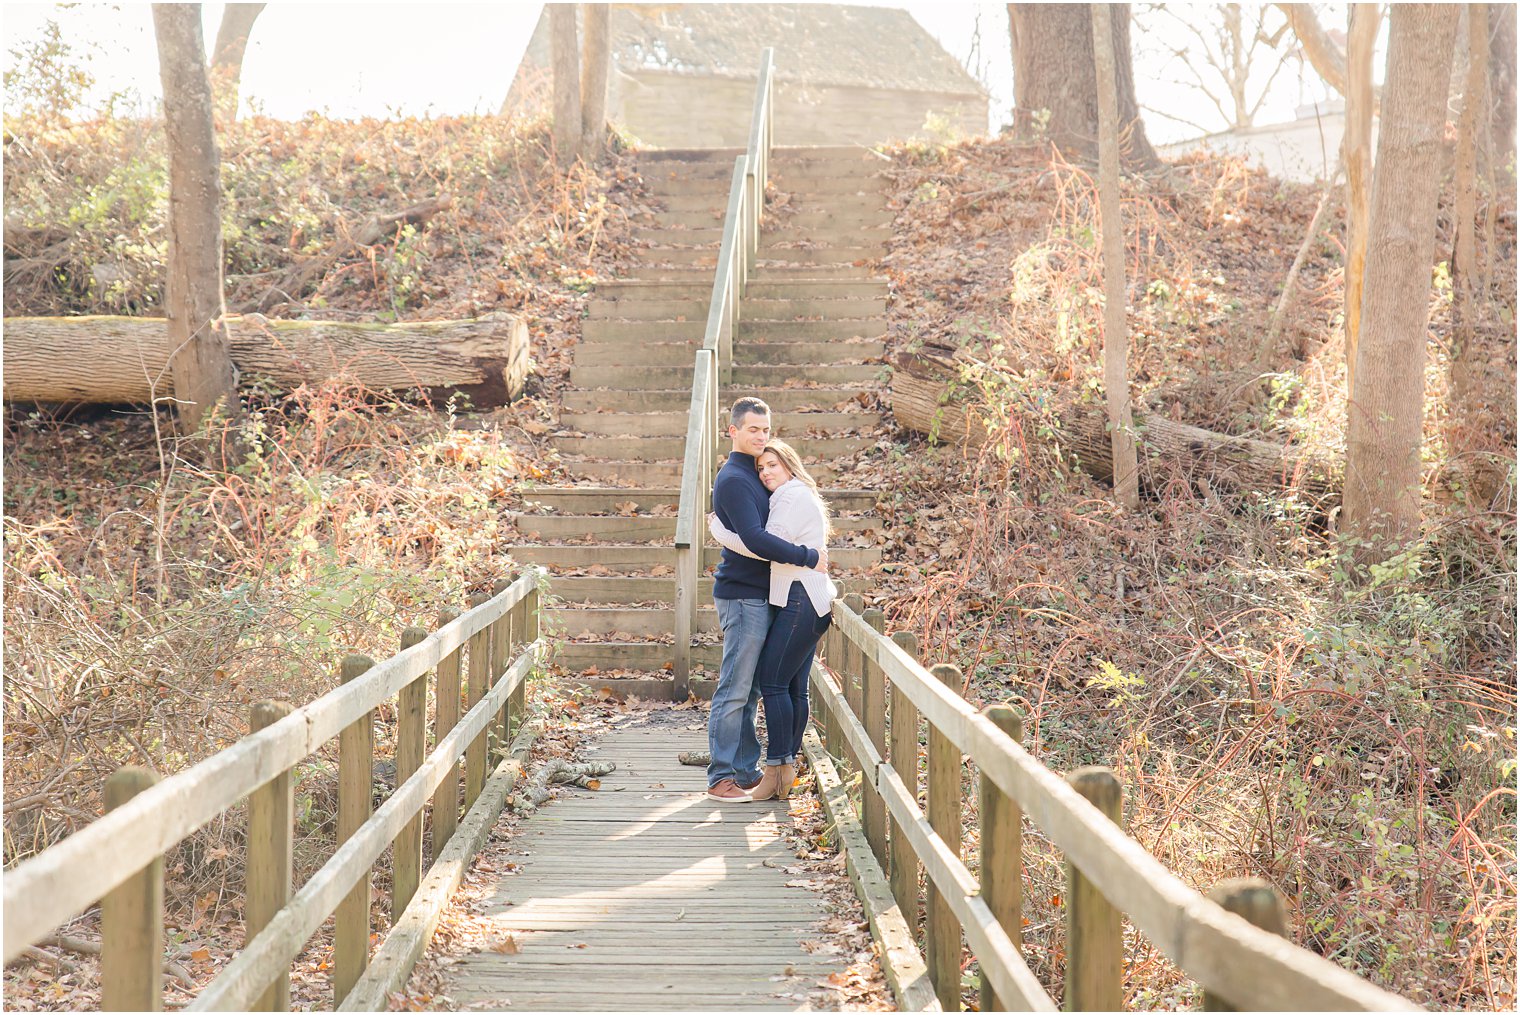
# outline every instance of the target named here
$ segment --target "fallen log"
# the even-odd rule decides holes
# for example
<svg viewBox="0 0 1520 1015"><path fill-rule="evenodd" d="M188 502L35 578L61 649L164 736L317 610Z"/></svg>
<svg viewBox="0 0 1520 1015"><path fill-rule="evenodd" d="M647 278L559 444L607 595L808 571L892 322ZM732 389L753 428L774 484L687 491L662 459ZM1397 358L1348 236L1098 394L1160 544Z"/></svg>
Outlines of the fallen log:
<svg viewBox="0 0 1520 1015"><path fill-rule="evenodd" d="M528 336L524 319L508 314L491 314L475 319L392 324L275 320L256 315L227 318L232 358L244 382L261 376L286 389L343 375L374 389L413 388L466 393L477 408L505 404L521 394L528 370ZM145 403L172 395L167 325L164 319L110 316L4 318L3 344L4 396L7 401L122 403Z"/></svg>
<svg viewBox="0 0 1520 1015"><path fill-rule="evenodd" d="M1178 476L1204 490L1235 491L1290 488L1326 508L1340 498L1327 464L1279 443L1221 434L1156 415L1136 412L1134 416L1139 442L1141 485L1154 491ZM978 410L976 390L962 381L959 365L948 356L905 352L894 357L891 390L893 412L901 426L948 443L983 444L987 438L986 415ZM1112 481L1112 453L1105 415L1100 405L1089 410L1073 408L1057 414L1058 426L1051 428L1056 442L1087 473L1105 482Z"/></svg>

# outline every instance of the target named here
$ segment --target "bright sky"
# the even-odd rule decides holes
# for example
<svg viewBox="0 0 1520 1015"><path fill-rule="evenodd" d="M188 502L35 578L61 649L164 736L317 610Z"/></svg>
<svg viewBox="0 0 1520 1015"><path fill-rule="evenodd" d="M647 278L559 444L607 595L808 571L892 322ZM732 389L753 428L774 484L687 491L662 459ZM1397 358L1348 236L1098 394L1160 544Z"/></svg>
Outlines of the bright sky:
<svg viewBox="0 0 1520 1015"><path fill-rule="evenodd" d="M493 112L500 106L542 7L535 3L337 3L271 2L256 23L243 69L243 97L268 115L291 120L313 110L335 117L448 114ZM117 91L133 92L140 107L156 103L160 90L150 12L147 3L57 5L6 3L0 13L7 69L13 65L12 48L39 37L49 17L58 21L65 40L89 58L88 69L98 79L96 102ZM1005 123L1013 94L1005 4L907 2L887 5L904 7L957 59L990 87L993 126ZM1185 72L1161 53L1166 46L1189 45L1189 38L1140 39L1137 34L1135 60L1137 91L1143 105L1177 112L1193 122L1222 127L1204 99L1172 83ZM1291 120L1295 106L1323 96L1324 88L1311 71L1301 77L1296 62L1280 75L1256 123ZM1157 142L1197 137L1199 130L1156 115L1146 116L1147 132ZM223 5L204 4L206 46L213 41ZM1343 8L1329 5L1324 14L1329 26L1344 18Z"/></svg>

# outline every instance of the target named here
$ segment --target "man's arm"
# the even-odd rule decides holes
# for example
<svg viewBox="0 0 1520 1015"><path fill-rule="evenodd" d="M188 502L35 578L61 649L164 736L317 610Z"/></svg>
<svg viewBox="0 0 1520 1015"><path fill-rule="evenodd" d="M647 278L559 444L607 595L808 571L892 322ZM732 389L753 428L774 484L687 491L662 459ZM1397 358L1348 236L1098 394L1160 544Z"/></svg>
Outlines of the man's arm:
<svg viewBox="0 0 1520 1015"><path fill-rule="evenodd" d="M747 492L728 483L716 485L713 492L713 507L720 518L757 558L809 568L816 567L819 557L818 552L808 547L788 542L766 531L753 501Z"/></svg>

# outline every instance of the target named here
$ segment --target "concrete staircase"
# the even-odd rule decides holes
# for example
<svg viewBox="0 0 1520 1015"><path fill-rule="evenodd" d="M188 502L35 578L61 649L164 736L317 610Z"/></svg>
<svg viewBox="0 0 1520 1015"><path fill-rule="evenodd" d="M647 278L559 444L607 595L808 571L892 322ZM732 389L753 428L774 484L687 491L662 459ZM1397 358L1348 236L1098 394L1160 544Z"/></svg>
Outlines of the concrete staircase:
<svg viewBox="0 0 1520 1015"><path fill-rule="evenodd" d="M513 518L520 537L513 556L549 568L558 603L545 618L563 630L569 642L558 660L566 678L655 698L668 694L673 661L674 537L695 351L701 346L736 148L658 151L641 157L640 172L657 205L636 230L644 258L628 277L599 285L576 350L558 432L552 439L573 482L528 493L526 510ZM754 393L772 405L774 433L796 445L823 487L835 516L834 575L850 586L880 557L870 537L876 493L847 488L851 460L874 445L880 420L872 395L882 374L886 282L872 278L864 263L881 255L890 218L876 173L881 161L859 148L776 148L772 153L770 199L755 270L741 301L741 324L735 338L733 380L719 393L725 406L741 394ZM701 694L715 677L720 651L710 574L720 552L711 547L705 553L692 684Z"/></svg>

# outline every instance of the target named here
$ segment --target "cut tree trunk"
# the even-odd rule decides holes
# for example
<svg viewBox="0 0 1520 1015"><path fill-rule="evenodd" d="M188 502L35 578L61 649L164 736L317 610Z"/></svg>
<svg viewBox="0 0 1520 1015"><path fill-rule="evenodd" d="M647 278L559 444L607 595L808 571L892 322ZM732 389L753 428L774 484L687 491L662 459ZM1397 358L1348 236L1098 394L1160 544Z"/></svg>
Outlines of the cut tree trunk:
<svg viewBox="0 0 1520 1015"><path fill-rule="evenodd" d="M212 97L206 70L199 4L153 4L153 16L164 96L164 108L169 168L168 275L166 288L167 334L159 336L171 368L176 405L185 432L195 433L209 412L237 415L236 380L224 322L219 157L213 126ZM91 354L85 354L71 362L93 364ZM65 363L62 350L55 350L55 363Z"/></svg>
<svg viewBox="0 0 1520 1015"><path fill-rule="evenodd" d="M475 320L382 324L271 320L255 315L228 318L232 356L245 380L266 376L284 389L339 376L349 377L371 388L423 388L432 391L462 391L480 408L504 404L521 393L527 373L528 335L523 319L495 313ZM98 316L90 317L6 317L3 348L4 398L11 401L53 402L142 403L171 393L162 319Z"/></svg>
<svg viewBox="0 0 1520 1015"><path fill-rule="evenodd" d="M1436 243L1436 208L1442 173L1443 137L1456 14L1455 6L1409 3L1392 5L1385 92L1371 202L1369 244L1355 372L1356 382L1349 397L1343 526L1361 542L1357 558L1365 564L1385 559L1393 547L1419 533L1424 384L1431 272Z"/></svg>
<svg viewBox="0 0 1520 1015"><path fill-rule="evenodd" d="M1337 497L1328 465L1274 442L1224 435L1162 417L1134 412L1134 424L1139 435L1139 485L1154 492L1181 478L1201 489L1216 492L1290 488L1327 510ZM893 412L901 426L948 443L983 444L987 438L986 418L976 405L976 393L961 382L959 367L950 357L931 354L900 354L895 358L891 387ZM1053 436L1061 451L1073 457L1083 470L1101 481L1112 482L1112 447L1104 410L1096 407L1071 409L1060 414Z"/></svg>
<svg viewBox="0 0 1520 1015"><path fill-rule="evenodd" d="M581 154L589 161L594 162L602 153L607 133L606 114L608 81L610 69L610 5L605 4L583 4L583 28L581 80L581 108L582 125Z"/></svg>
<svg viewBox="0 0 1520 1015"><path fill-rule="evenodd" d="M1021 129L1026 130L1048 115L1045 134L1062 152L1091 161L1096 155L1099 130L1091 15L1089 4L1018 4L1007 4L1014 71L1015 103ZM1151 168L1160 162L1146 135L1135 96L1127 4L1104 4L1109 13L1115 55L1118 114L1126 165Z"/></svg>

